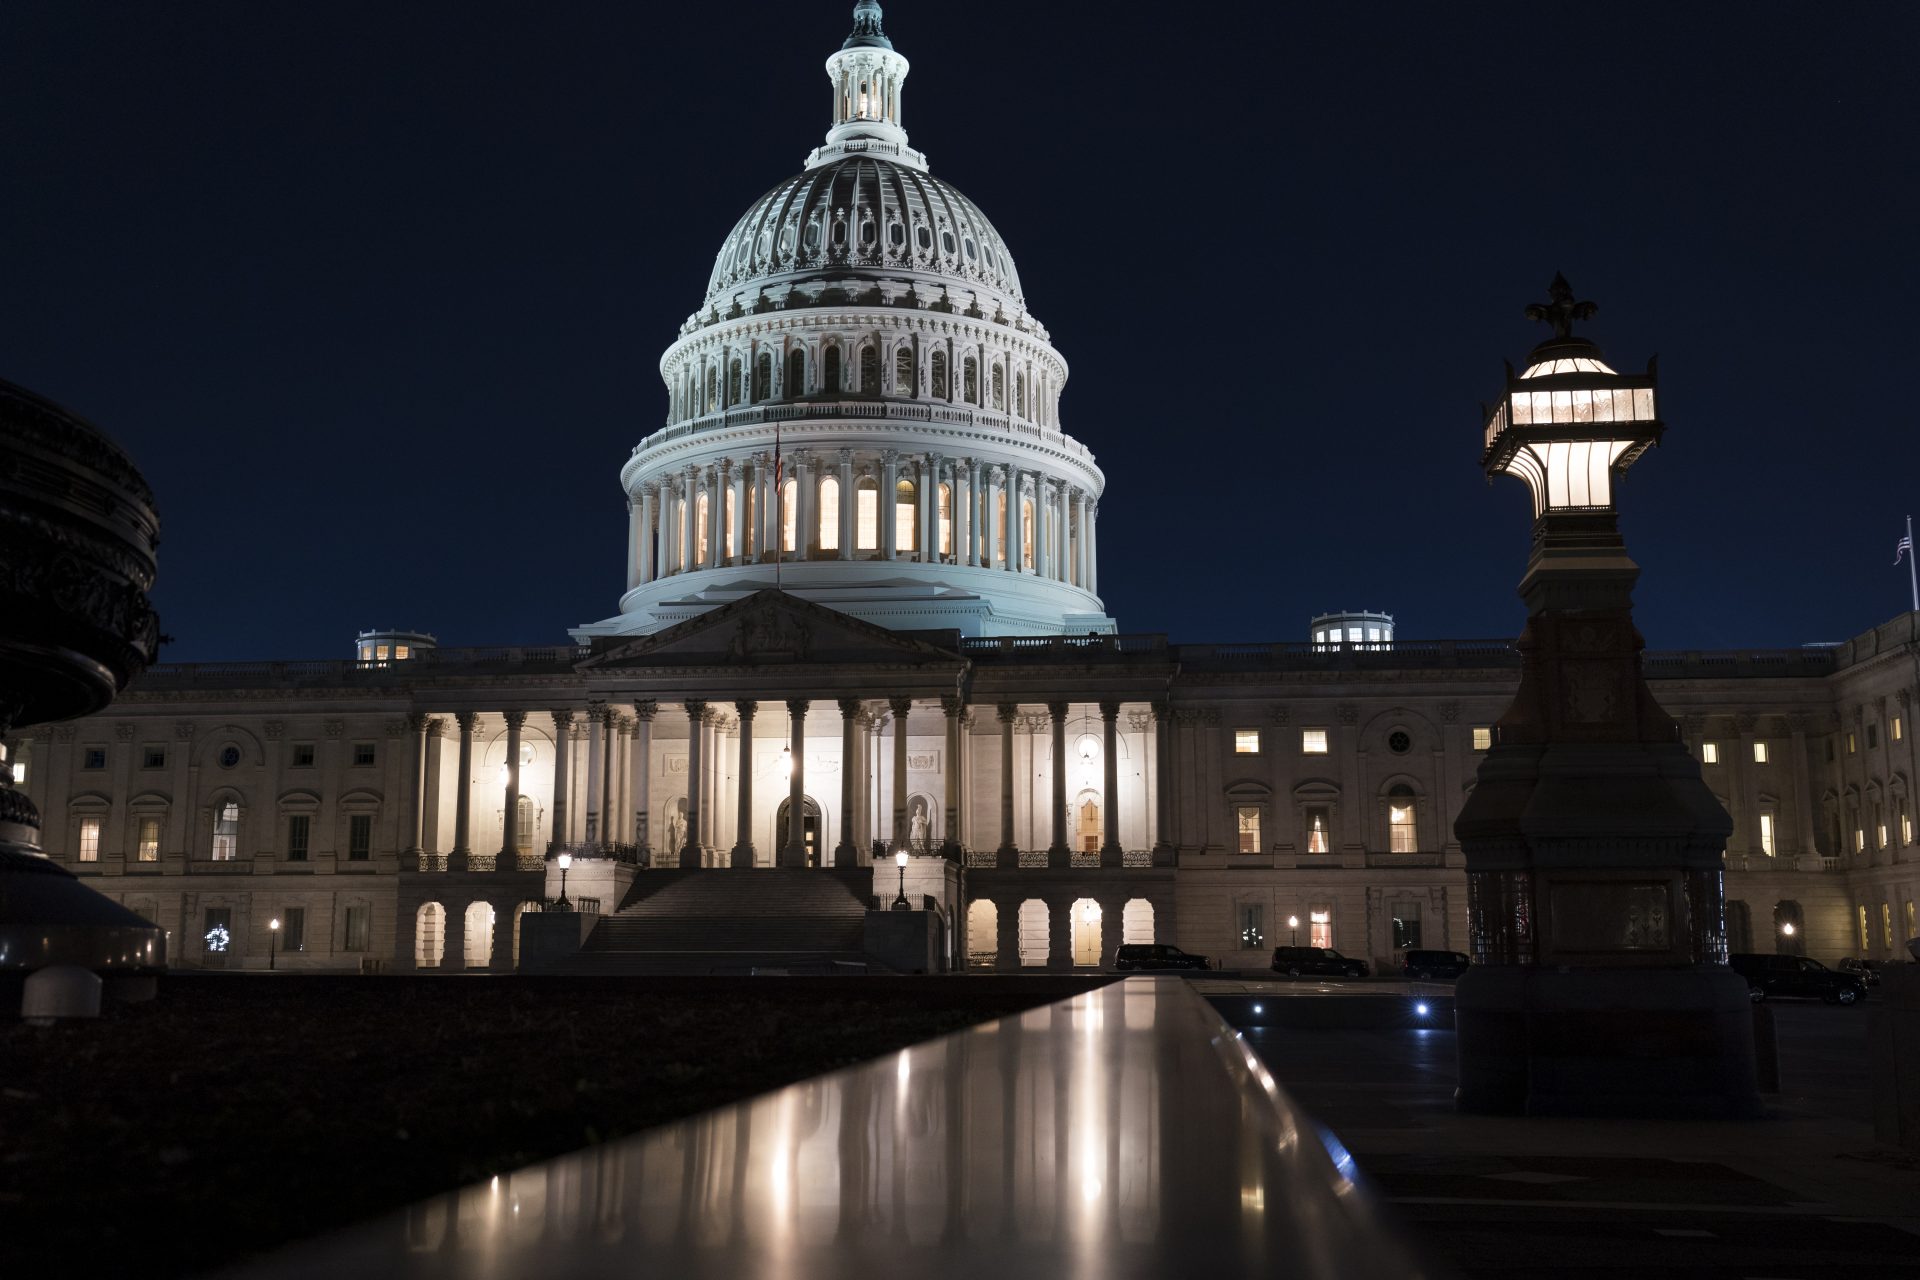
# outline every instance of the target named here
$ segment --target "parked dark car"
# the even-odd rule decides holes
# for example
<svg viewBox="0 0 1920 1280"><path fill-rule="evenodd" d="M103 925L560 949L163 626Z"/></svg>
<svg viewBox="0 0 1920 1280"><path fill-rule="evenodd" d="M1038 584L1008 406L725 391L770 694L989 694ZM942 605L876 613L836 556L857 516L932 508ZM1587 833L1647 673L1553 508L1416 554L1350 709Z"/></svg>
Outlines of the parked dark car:
<svg viewBox="0 0 1920 1280"><path fill-rule="evenodd" d="M1165 944L1124 944L1117 949L1114 967L1120 970L1208 970L1211 966L1207 957L1184 952L1178 947Z"/></svg>
<svg viewBox="0 0 1920 1280"><path fill-rule="evenodd" d="M1849 957L1840 960L1836 967L1838 971L1858 979L1867 987L1880 985L1880 973L1873 960Z"/></svg>
<svg viewBox="0 0 1920 1280"><path fill-rule="evenodd" d="M1772 997L1818 998L1830 1004L1853 1005L1866 995L1865 985L1859 978L1832 970L1810 958L1774 954L1736 953L1729 957L1730 967L1748 982L1751 999L1756 1003Z"/></svg>
<svg viewBox="0 0 1920 1280"><path fill-rule="evenodd" d="M1286 946L1274 948L1271 968L1276 972L1294 976L1321 975L1355 977L1367 977L1371 971L1366 961L1345 957L1332 948Z"/></svg>
<svg viewBox="0 0 1920 1280"><path fill-rule="evenodd" d="M1410 950L1405 953L1402 969L1405 976L1418 980L1439 979L1456 979L1464 973L1471 963L1469 957L1463 953L1433 950Z"/></svg>

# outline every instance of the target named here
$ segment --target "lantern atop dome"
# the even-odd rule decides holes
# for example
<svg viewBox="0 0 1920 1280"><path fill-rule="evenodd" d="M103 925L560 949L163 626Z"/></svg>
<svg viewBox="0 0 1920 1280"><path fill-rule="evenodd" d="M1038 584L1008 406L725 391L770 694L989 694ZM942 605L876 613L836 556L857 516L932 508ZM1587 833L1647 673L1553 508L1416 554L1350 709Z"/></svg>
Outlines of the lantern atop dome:
<svg viewBox="0 0 1920 1280"><path fill-rule="evenodd" d="M877 0L858 0L853 11L854 27L840 49L828 58L825 66L834 91L833 123L823 146L815 150L808 160L808 169L854 154L874 155L919 169L926 169L925 155L910 148L905 130L901 126L901 93L911 65L882 31L882 10Z"/></svg>

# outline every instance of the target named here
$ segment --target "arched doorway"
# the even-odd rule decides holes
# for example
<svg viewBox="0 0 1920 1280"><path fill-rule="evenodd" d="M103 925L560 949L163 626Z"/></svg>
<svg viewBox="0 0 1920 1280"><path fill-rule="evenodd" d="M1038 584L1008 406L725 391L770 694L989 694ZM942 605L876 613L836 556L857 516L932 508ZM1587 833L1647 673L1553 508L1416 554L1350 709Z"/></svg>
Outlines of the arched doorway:
<svg viewBox="0 0 1920 1280"><path fill-rule="evenodd" d="M1102 911L1098 903L1090 898L1083 898L1074 902L1071 908L1071 934L1072 962L1077 967L1097 967L1101 964Z"/></svg>
<svg viewBox="0 0 1920 1280"><path fill-rule="evenodd" d="M444 907L437 902L427 902L419 908L416 917L415 962L417 968L437 968L442 964L446 917Z"/></svg>
<svg viewBox="0 0 1920 1280"><path fill-rule="evenodd" d="M523 901L515 907L512 923L511 954L513 967L517 970L520 956L521 924L522 918L531 911L539 911L543 908L539 902Z"/></svg>
<svg viewBox="0 0 1920 1280"><path fill-rule="evenodd" d="M966 922L967 967L975 969L991 969L996 966L998 955L998 915L996 903L985 899L975 899L969 904Z"/></svg>
<svg viewBox="0 0 1920 1280"><path fill-rule="evenodd" d="M466 909L464 921L464 964L469 969L487 968L490 964L495 920L495 912L491 902L475 901Z"/></svg>
<svg viewBox="0 0 1920 1280"><path fill-rule="evenodd" d="M1130 945L1145 945L1154 943L1154 908L1147 899L1135 898L1129 900L1123 908L1122 925L1122 943Z"/></svg>
<svg viewBox="0 0 1920 1280"><path fill-rule="evenodd" d="M1019 935L1018 942L1019 964L1023 967L1045 967L1049 957L1049 912L1044 900L1029 899L1022 902L1019 911Z"/></svg>
<svg viewBox="0 0 1920 1280"><path fill-rule="evenodd" d="M821 809L812 796L803 797L802 826L801 836L805 851L805 865L815 867L820 865ZM789 842L789 816L791 797L781 802L777 811L774 838L775 860L777 864L779 850L785 850Z"/></svg>

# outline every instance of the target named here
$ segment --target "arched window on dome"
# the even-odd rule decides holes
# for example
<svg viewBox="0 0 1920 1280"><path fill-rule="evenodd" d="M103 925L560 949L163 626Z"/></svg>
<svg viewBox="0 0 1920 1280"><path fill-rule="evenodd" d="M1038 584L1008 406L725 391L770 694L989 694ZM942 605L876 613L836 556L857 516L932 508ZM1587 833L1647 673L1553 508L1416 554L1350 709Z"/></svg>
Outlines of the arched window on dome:
<svg viewBox="0 0 1920 1280"><path fill-rule="evenodd" d="M737 357L729 361L726 391L728 408L740 403L743 384L743 372L741 362Z"/></svg>
<svg viewBox="0 0 1920 1280"><path fill-rule="evenodd" d="M702 490L696 500L694 512L696 552L696 564L702 566L709 564L711 551L709 543L710 523L710 495Z"/></svg>
<svg viewBox="0 0 1920 1280"><path fill-rule="evenodd" d="M818 544L822 550L837 551L839 547L840 507L840 486L836 477L826 476L819 485L819 497Z"/></svg>
<svg viewBox="0 0 1920 1280"><path fill-rule="evenodd" d="M944 400L949 398L947 358L945 351L935 350L930 357L931 394L934 398Z"/></svg>
<svg viewBox="0 0 1920 1280"><path fill-rule="evenodd" d="M898 552L905 553L917 550L917 518L918 496L914 482L903 479L896 484L895 507L895 545Z"/></svg>
<svg viewBox="0 0 1920 1280"><path fill-rule="evenodd" d="M1005 489L1001 488L997 492L996 532L994 540L995 546L995 561L1003 567L1007 564L1008 510L1008 496Z"/></svg>
<svg viewBox="0 0 1920 1280"><path fill-rule="evenodd" d="M952 485L942 482L938 487L938 554L950 557L953 553L953 498Z"/></svg>
<svg viewBox="0 0 1920 1280"><path fill-rule="evenodd" d="M710 364L705 367L703 413L711 413L718 409L718 370Z"/></svg>
<svg viewBox="0 0 1920 1280"><path fill-rule="evenodd" d="M878 550L880 525L879 521L878 482L871 477L864 477L856 484L855 535L855 549L861 551Z"/></svg>
<svg viewBox="0 0 1920 1280"><path fill-rule="evenodd" d="M842 356L838 344L830 343L824 348L822 366L822 391L829 393L839 392L842 388Z"/></svg>
<svg viewBox="0 0 1920 1280"><path fill-rule="evenodd" d="M752 391L752 400L757 403L770 398L772 394L772 357L770 353L761 353L755 363Z"/></svg>
<svg viewBox="0 0 1920 1280"><path fill-rule="evenodd" d="M1029 571L1035 569L1035 532L1034 505L1031 499L1023 498L1021 502L1022 541L1020 565L1022 570Z"/></svg>
<svg viewBox="0 0 1920 1280"><path fill-rule="evenodd" d="M781 536L781 547L784 552L791 553L796 550L798 489L796 481L788 478L782 487Z"/></svg>
<svg viewBox="0 0 1920 1280"><path fill-rule="evenodd" d="M794 350L789 354L786 364L786 376L783 394L788 397L797 397L805 394L805 354L803 350Z"/></svg>
<svg viewBox="0 0 1920 1280"><path fill-rule="evenodd" d="M996 362L991 369L991 407L996 411L1004 412L1006 405L1005 368Z"/></svg>
<svg viewBox="0 0 1920 1280"><path fill-rule="evenodd" d="M979 393L978 366L975 358L970 355L964 359L962 369L962 386L963 398L966 403L977 406L980 402Z"/></svg>
<svg viewBox="0 0 1920 1280"><path fill-rule="evenodd" d="M867 395L878 395L881 391L879 354L871 342L861 345L859 353L859 393Z"/></svg>
<svg viewBox="0 0 1920 1280"><path fill-rule="evenodd" d="M1026 375L1023 371L1016 374L1015 381L1015 412L1018 417L1025 419L1027 414Z"/></svg>
<svg viewBox="0 0 1920 1280"><path fill-rule="evenodd" d="M730 560L736 556L735 537L735 488L730 483L723 492L722 523L723 532L722 536L725 557Z"/></svg>
<svg viewBox="0 0 1920 1280"><path fill-rule="evenodd" d="M904 343L896 349L894 360L894 394L901 396L910 396L915 393L914 358L912 348Z"/></svg>

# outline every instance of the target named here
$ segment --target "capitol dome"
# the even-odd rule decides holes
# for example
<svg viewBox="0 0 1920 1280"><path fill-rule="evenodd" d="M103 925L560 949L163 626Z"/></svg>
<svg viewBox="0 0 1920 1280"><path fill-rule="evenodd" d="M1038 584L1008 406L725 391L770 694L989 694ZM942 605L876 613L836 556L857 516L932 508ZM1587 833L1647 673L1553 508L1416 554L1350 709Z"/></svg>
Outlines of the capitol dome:
<svg viewBox="0 0 1920 1280"><path fill-rule="evenodd" d="M894 629L955 629L970 635L1045 635L1113 631L1097 594L1096 515L1105 480L1090 451L1061 427L1058 403L1069 369L1027 304L1011 251L974 202L932 173L901 125L901 96L909 65L883 32L877 0L859 0L850 37L825 63L832 91L832 126L803 169L755 201L720 246L703 300L659 361L667 396L666 422L638 444L620 473L630 512L626 586L616 616L575 629L576 636L647 634L770 586Z"/></svg>

